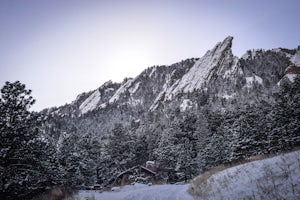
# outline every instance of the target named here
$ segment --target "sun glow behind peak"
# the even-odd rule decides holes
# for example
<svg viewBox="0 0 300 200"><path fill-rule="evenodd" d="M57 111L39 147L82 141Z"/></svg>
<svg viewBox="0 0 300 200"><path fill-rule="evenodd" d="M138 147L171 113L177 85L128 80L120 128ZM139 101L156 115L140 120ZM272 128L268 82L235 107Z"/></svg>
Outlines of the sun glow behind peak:
<svg viewBox="0 0 300 200"><path fill-rule="evenodd" d="M26 1L16 0L14 1L0 1L0 23L1 27L0 36L0 82L20 80L33 90L33 94L37 101L34 109L38 110L52 106L58 106L75 99L79 93L93 90L108 80L119 82L126 77L134 77L148 67L155 65L168 65L187 58L200 57L217 43L229 35L234 36L233 53L239 57L247 50L255 48L274 48L278 47L295 48L300 40L298 30L300 29L298 8L299 2L295 0L288 0L283 2L253 1L242 2L237 0L229 1L180 0L152 1L120 0L112 1L88 0L84 1L74 0L48 0L40 1L30 0Z"/></svg>

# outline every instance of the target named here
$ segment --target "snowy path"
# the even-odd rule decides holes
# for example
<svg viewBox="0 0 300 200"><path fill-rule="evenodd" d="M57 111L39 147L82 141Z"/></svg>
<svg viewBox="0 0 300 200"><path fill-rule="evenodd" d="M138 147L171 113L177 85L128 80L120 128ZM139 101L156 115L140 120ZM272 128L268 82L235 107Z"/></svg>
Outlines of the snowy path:
<svg viewBox="0 0 300 200"><path fill-rule="evenodd" d="M150 186L139 184L132 186L125 186L119 191L110 192L106 192L100 193L96 191L79 191L79 200L136 200L194 200L194 198L186 192L189 185L188 184L182 185L156 185Z"/></svg>

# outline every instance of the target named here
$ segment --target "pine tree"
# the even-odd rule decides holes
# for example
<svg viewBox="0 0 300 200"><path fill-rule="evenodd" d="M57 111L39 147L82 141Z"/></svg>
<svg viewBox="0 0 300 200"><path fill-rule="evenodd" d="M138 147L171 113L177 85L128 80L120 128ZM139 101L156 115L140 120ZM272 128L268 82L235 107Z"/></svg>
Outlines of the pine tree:
<svg viewBox="0 0 300 200"><path fill-rule="evenodd" d="M270 152L279 152L279 151L291 149L291 148L300 146L300 85L300 77L298 76L294 81L294 83L290 84L287 83L283 85L279 92L275 94L275 103L273 107L272 106L272 112L268 116L271 122L270 126L270 132L268 136L268 140L269 142L268 146Z"/></svg>
<svg viewBox="0 0 300 200"><path fill-rule="evenodd" d="M198 168L197 157L199 149L199 139L202 133L201 134L198 130L198 121L199 121L196 115L192 114L188 114L179 125L180 130L177 132L176 136L178 140L178 145L180 146L179 151L179 155L178 166L179 170L184 172L184 175L185 181L192 178L195 173L198 172Z"/></svg>
<svg viewBox="0 0 300 200"><path fill-rule="evenodd" d="M102 172L104 176L110 177L106 184L111 184L120 172L121 172L132 167L136 164L135 161L135 142L132 136L127 131L123 126L122 124L115 124L115 125L109 138L106 146L102 156L106 160L103 160L104 164L110 169L105 172Z"/></svg>
<svg viewBox="0 0 300 200"><path fill-rule="evenodd" d="M84 182L84 177L81 172L80 169L80 164L83 160L83 158L79 149L79 145L80 137L76 134L72 133L66 134L68 133L64 133L63 138L64 136L58 155L61 168L62 169L61 174L63 177L63 182L65 186L72 187L76 187L82 185Z"/></svg>
<svg viewBox="0 0 300 200"><path fill-rule="evenodd" d="M28 199L36 192L44 189L48 185L51 178L47 171L47 163L49 163L48 157L44 151L47 149L47 139L39 134L38 128L42 122L41 118L37 113L29 111L29 108L34 104L35 100L30 95L32 91L26 89L24 84L22 84L18 81L11 83L7 81L1 90L0 109L0 199Z"/></svg>

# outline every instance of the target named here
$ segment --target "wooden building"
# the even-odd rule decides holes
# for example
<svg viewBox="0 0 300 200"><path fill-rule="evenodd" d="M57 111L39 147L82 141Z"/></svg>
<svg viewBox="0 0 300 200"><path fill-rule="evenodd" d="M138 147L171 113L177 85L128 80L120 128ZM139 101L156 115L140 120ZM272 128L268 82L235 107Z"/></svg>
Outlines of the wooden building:
<svg viewBox="0 0 300 200"><path fill-rule="evenodd" d="M116 184L122 186L131 184L135 182L148 183L153 183L156 181L156 177L155 166L154 162L152 162L145 165L147 166L136 166L122 172L116 177Z"/></svg>

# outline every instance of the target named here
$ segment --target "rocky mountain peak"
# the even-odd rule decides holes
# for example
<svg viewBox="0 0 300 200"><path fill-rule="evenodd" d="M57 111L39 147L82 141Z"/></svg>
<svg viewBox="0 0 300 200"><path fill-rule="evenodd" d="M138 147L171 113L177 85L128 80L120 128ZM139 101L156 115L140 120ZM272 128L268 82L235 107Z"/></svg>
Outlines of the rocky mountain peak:
<svg viewBox="0 0 300 200"><path fill-rule="evenodd" d="M260 99L265 97L272 93L272 89L285 75L287 67L292 63L297 66L300 59L300 49L285 49L281 48L270 50L249 50L245 55L239 58L232 54L233 36L228 36L223 41L216 44L212 49L208 51L199 59L187 59L169 66L162 65L150 67L144 70L141 74L134 78L125 78L122 83L107 82L97 89L81 95L72 103L58 108L48 110L47 114L53 114L53 116L69 117L80 120L89 119L95 117L101 121L101 129L99 123L95 125L95 132L105 133L111 128L111 124L116 123L130 123L130 120L138 119L150 112L167 112L167 109L173 109L178 108L182 112L209 104L216 109L223 108L225 109L227 104L237 104L245 101L254 103ZM290 80L298 75L289 73L287 77Z"/></svg>
<svg viewBox="0 0 300 200"><path fill-rule="evenodd" d="M227 68L231 68L232 63L234 63L234 57L231 50L233 37L229 36L229 37L225 38L223 42L219 42L213 49L206 52L204 56L200 58L188 72L183 76L181 80L177 82L171 87L166 91L167 99L171 100L174 97L179 93L183 92L184 93L192 92L198 90L202 88L204 83L210 80L213 75L214 71L225 71L221 69L227 70Z"/></svg>
<svg viewBox="0 0 300 200"><path fill-rule="evenodd" d="M214 48L210 51L208 52L214 53L212 54L223 52L229 50L231 50L232 44L232 42L234 38L231 36L226 37L223 41L224 42L220 42L216 44Z"/></svg>

